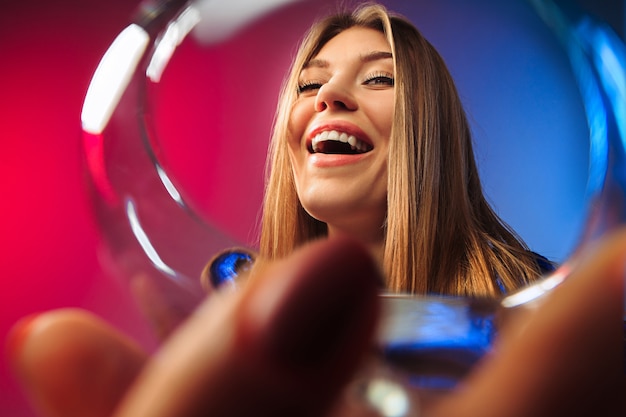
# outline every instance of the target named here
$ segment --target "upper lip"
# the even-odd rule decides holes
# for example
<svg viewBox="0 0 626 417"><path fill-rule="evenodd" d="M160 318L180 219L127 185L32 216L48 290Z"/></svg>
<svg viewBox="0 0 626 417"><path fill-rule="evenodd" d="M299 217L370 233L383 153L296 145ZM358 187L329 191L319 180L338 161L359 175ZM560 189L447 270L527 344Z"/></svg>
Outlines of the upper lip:
<svg viewBox="0 0 626 417"><path fill-rule="evenodd" d="M328 122L318 123L310 130L306 136L306 147L310 149L314 137L318 134L326 131L330 132L331 131L344 132L355 137L359 140L369 144L373 148L374 146L370 138L366 135L364 131L354 124L346 121L330 121Z"/></svg>

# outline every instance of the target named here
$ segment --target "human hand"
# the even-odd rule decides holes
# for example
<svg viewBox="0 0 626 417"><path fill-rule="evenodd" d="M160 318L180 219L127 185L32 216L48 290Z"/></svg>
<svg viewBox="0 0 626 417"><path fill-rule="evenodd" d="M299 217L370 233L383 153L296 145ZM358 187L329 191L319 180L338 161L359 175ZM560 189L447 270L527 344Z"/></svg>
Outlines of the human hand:
<svg viewBox="0 0 626 417"><path fill-rule="evenodd" d="M170 337L154 357L149 357L125 337L88 313L74 310L47 313L16 327L9 342L12 360L26 391L41 414L49 417L160 416L178 416L213 415L233 416L320 415L331 403L359 363L361 353L367 350L374 330L378 307L380 275L365 249L345 240L314 243L283 262L269 265L248 279L241 291L214 294Z"/></svg>
<svg viewBox="0 0 626 417"><path fill-rule="evenodd" d="M123 336L86 313L74 311L51 312L17 328L11 340L13 363L33 401L45 416L135 416L184 416L207 415L239 416L250 415L324 415L338 398L370 343L378 310L376 268L364 251L349 241L316 242L285 261L262 270L241 292L218 295L207 301L165 344L162 350L151 359ZM521 416L624 415L624 379L622 357L623 278L626 255L626 231L608 238L588 256L576 272L536 311L517 318L503 331L495 353L481 364L458 391L444 398L429 414L435 416Z"/></svg>

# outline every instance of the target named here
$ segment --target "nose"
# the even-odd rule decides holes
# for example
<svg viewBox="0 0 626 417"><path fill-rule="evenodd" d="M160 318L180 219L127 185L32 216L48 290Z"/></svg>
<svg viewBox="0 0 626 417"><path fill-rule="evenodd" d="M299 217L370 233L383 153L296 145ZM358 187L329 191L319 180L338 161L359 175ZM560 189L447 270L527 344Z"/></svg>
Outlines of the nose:
<svg viewBox="0 0 626 417"><path fill-rule="evenodd" d="M332 110L344 110L353 111L357 109L357 103L350 91L343 86L333 82L329 82L322 85L318 91L315 102L315 109L318 113L327 109Z"/></svg>

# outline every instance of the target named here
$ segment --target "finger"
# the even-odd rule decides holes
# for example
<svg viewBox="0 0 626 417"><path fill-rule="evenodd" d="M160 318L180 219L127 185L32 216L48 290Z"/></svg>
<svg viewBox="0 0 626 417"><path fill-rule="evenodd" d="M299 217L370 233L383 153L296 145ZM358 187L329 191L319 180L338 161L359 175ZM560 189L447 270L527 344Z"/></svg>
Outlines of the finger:
<svg viewBox="0 0 626 417"><path fill-rule="evenodd" d="M36 409L43 415L49 417L108 417L138 373L146 358L145 354L137 345L105 323L85 311L70 309L45 313L22 321L12 329L8 341L10 359L17 376Z"/></svg>
<svg viewBox="0 0 626 417"><path fill-rule="evenodd" d="M626 231L621 231L605 240L589 254L579 267L546 301L539 309L513 322L510 329L505 329L494 356L483 365L467 383L463 391L442 405L436 416L550 416L623 415L624 390L622 325L623 317L624 266L626 257Z"/></svg>
<svg viewBox="0 0 626 417"><path fill-rule="evenodd" d="M318 416L328 407L360 362L362 354L370 344L378 311L378 283L380 279L376 266L364 249L346 239L313 243L288 259L254 272L241 293L226 293L214 296L193 315L167 342L163 349L146 368L118 411L116 417L185 417L205 415L226 416Z"/></svg>

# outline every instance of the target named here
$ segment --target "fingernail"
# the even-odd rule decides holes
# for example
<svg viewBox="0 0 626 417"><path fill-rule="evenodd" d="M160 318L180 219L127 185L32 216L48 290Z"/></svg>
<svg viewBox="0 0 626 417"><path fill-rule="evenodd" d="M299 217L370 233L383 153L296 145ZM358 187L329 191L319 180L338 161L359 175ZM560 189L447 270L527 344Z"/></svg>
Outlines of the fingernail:
<svg viewBox="0 0 626 417"><path fill-rule="evenodd" d="M259 343L270 361L283 367L298 372L307 369L315 370L339 359L344 352L350 351L353 343L366 344L372 334L378 312L378 296L380 277L377 266L363 247L347 240L336 240L315 243L284 263L271 268L269 282L263 282L242 301L246 303L243 322L247 323L246 336Z"/></svg>
<svg viewBox="0 0 626 417"><path fill-rule="evenodd" d="M36 314L31 314L33 315L26 316L19 320L10 330L7 336L6 343L6 350L10 360L15 359L23 349L26 340L30 334L35 320L40 315Z"/></svg>

